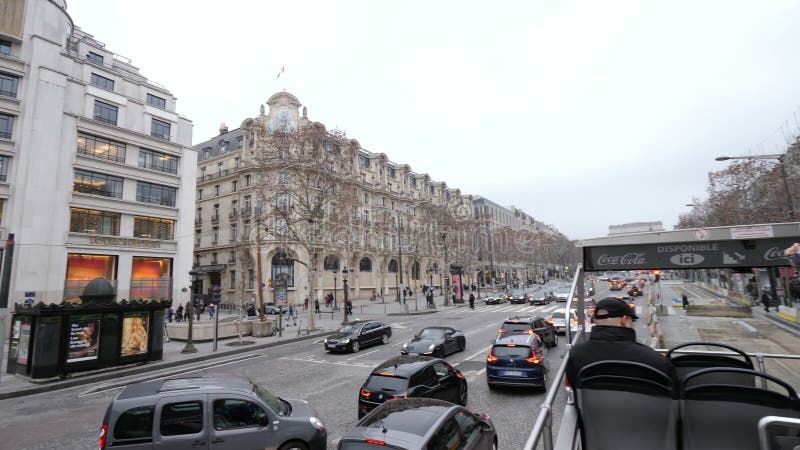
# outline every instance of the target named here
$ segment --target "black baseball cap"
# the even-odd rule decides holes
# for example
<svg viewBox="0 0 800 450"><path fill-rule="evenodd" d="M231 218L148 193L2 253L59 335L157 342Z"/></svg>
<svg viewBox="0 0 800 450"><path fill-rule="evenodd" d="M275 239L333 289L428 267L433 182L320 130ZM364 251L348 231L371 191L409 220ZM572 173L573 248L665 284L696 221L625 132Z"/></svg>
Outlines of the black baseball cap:
<svg viewBox="0 0 800 450"><path fill-rule="evenodd" d="M619 317L626 315L638 320L638 316L635 313L635 309L630 307L623 299L607 298L597 302L596 308L595 319L601 319ZM605 314L599 314L600 309L608 312Z"/></svg>

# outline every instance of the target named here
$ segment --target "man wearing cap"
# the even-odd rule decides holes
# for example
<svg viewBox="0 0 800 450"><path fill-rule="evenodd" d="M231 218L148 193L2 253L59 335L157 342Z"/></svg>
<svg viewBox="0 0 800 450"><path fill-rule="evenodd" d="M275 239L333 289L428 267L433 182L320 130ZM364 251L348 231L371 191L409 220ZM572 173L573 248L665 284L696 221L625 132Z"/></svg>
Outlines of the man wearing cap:
<svg viewBox="0 0 800 450"><path fill-rule="evenodd" d="M609 360L631 361L645 364L674 377L674 368L672 364L666 357L647 346L636 342L636 334L633 328L633 320L638 318L632 308L624 301L620 299L609 298L598 301L595 312L595 325L591 331L589 340L574 346L570 351L566 371L566 375L571 387L576 385L578 372L584 367L595 362Z"/></svg>

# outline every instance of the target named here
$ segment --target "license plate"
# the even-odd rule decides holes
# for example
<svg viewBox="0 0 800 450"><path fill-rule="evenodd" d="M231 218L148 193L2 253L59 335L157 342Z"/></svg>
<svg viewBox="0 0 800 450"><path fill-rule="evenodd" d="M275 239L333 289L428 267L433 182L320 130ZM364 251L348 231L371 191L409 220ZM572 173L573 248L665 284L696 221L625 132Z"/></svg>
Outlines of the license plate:
<svg viewBox="0 0 800 450"><path fill-rule="evenodd" d="M506 376L516 376L518 377L523 376L523 372L521 371L505 371L504 374Z"/></svg>
<svg viewBox="0 0 800 450"><path fill-rule="evenodd" d="M331 344L327 344L326 347L326 348L330 349L335 348L335 345Z"/></svg>

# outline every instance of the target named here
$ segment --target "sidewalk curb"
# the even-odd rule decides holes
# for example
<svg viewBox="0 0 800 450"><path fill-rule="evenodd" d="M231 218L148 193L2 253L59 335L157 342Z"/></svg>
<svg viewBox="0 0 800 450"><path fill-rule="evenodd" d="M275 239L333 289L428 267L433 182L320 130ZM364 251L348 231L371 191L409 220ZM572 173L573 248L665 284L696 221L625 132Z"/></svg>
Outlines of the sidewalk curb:
<svg viewBox="0 0 800 450"><path fill-rule="evenodd" d="M0 400L8 399L68 388L116 378L144 373L156 370L166 369L201 362L228 357L252 351L274 347L281 345L324 337L335 333L335 331L326 331L278 341L232 349L223 353L213 353L177 361L144 363L125 369L107 371L93 376L88 374L77 378L47 383L33 387L10 392L0 392Z"/></svg>

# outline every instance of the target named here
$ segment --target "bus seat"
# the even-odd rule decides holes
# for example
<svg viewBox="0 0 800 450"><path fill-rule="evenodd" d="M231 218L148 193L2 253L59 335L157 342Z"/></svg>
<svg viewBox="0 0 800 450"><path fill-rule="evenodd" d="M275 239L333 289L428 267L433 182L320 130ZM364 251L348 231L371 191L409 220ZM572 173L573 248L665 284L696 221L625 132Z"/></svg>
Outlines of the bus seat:
<svg viewBox="0 0 800 450"><path fill-rule="evenodd" d="M754 370L754 366L749 356L744 352L730 345L712 342L688 342L670 348L665 356L674 364L676 376L680 380L685 379L687 375L701 369L721 367L728 367ZM722 384L737 384L749 386L755 386L755 377L745 373L713 373L714 379L704 377L705 382L710 382ZM674 351L692 346L701 346L718 347L737 354L737 356L729 355L689 354L679 354Z"/></svg>
<svg viewBox="0 0 800 450"><path fill-rule="evenodd" d="M710 368L699 370L687 375L681 383L679 394L680 404L682 446L683 450L701 450L715 448L730 450L751 450L760 448L758 424L760 419L766 416L781 416L800 419L800 402L794 389L786 383L772 376L748 369L732 368ZM728 384L713 382L727 373L751 376L755 379L763 378L786 391L785 393L753 386L732 383ZM794 433L790 430L774 430L776 436L791 437Z"/></svg>
<svg viewBox="0 0 800 450"><path fill-rule="evenodd" d="M639 450L644 449L673 450L677 449L677 426L678 410L676 390L672 380L667 374L646 365L634 362L610 360L597 362L586 366L580 370L576 384L578 407L581 417L581 428L584 448L595 450ZM624 437L617 431L624 423Z"/></svg>

